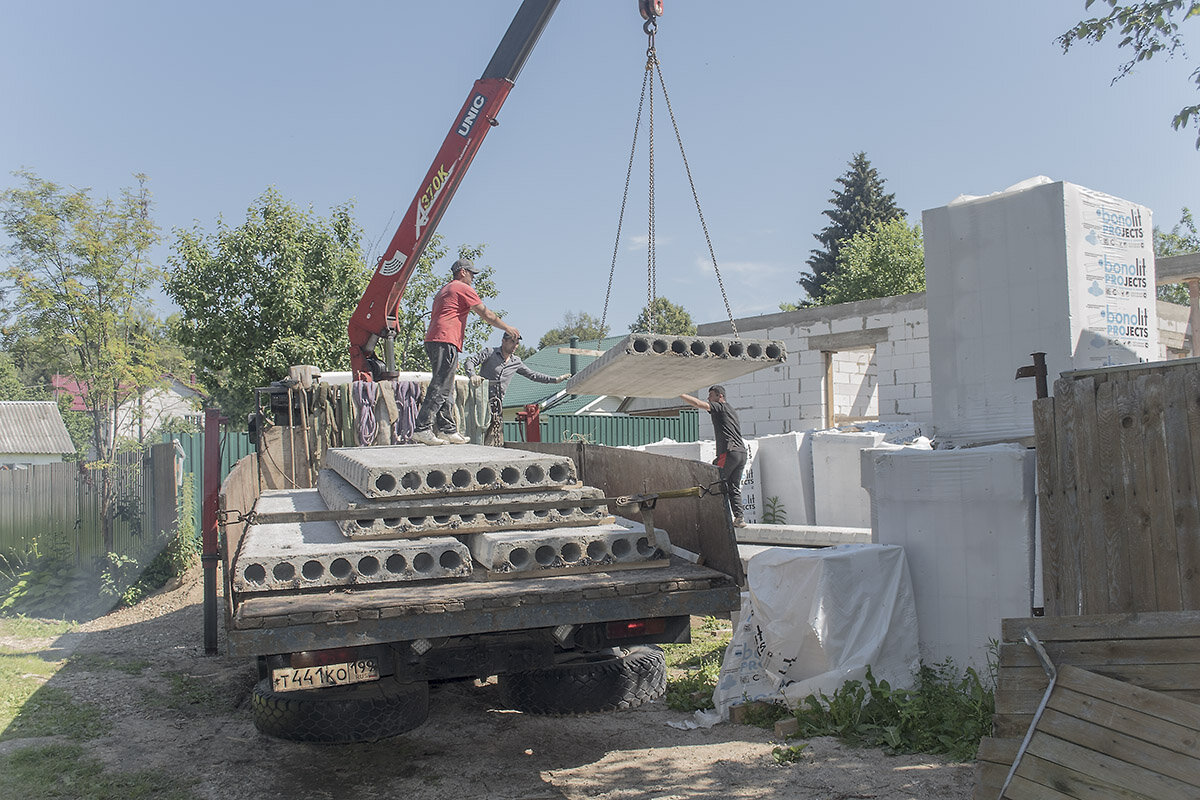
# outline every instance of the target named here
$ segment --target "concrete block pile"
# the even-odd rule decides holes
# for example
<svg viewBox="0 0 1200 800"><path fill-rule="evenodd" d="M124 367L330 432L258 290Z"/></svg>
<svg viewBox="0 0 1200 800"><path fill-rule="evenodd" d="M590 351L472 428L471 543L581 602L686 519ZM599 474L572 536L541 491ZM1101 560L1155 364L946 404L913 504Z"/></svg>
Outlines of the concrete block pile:
<svg viewBox="0 0 1200 800"><path fill-rule="evenodd" d="M601 490L579 484L572 459L518 450L469 445L440 448L406 446L330 449L316 489L264 491L256 506L254 521L243 537L232 582L240 592L317 589L415 581L529 576L635 568L665 564L670 548L667 533L657 529L650 536L642 523L611 517Z"/></svg>

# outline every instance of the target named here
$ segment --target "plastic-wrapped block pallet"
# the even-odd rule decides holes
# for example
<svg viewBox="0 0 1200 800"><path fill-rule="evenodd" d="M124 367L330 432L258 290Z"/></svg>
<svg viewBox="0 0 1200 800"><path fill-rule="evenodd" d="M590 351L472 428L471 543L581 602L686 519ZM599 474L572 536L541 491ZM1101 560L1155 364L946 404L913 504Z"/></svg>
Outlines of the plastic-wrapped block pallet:
<svg viewBox="0 0 1200 800"><path fill-rule="evenodd" d="M812 443L814 515L814 525L865 528L871 527L871 509L870 496L863 487L860 451L879 445L887 435L879 431L847 431L826 430L809 433Z"/></svg>
<svg viewBox="0 0 1200 800"><path fill-rule="evenodd" d="M757 440L746 440L747 450L747 464L744 471L741 490L744 520L748 523L760 523L762 503L762 498L757 475L755 471L758 448ZM716 456L715 442L710 439L698 442L682 443L670 441L642 445L635 448L647 452L712 463Z"/></svg>
<svg viewBox="0 0 1200 800"><path fill-rule="evenodd" d="M406 538L434 535L453 535L510 529L527 529L597 525L609 517L601 490L592 487L572 488L553 488L537 491L404 500L369 499L333 470L325 469L318 475L318 488L326 507L336 511L371 511L370 515L336 521L346 537L355 540ZM556 503L552 508L521 509L522 505Z"/></svg>
<svg viewBox="0 0 1200 800"><path fill-rule="evenodd" d="M743 339L731 337L672 336L635 332L574 375L565 389L573 394L658 398L674 397L694 390L696 386L718 384L766 368L781 365L786 359L786 345L779 340Z"/></svg>
<svg viewBox="0 0 1200 800"><path fill-rule="evenodd" d="M868 454L874 465L872 500L876 510L876 542L904 546L913 581L921 638L921 657L929 664L952 658L959 667L985 668L989 639L999 639L1002 618L1030 616L1033 588L1035 451L1016 445L996 445L952 450L933 450L913 448L879 449Z"/></svg>
<svg viewBox="0 0 1200 800"><path fill-rule="evenodd" d="M980 443L1025 437L1033 434L1032 403L1036 396L1034 380L1014 380L1016 369L1032 362L1031 353L1044 352L1051 381L1060 372L1159 359L1151 212L1143 206L1072 184L1041 178L1025 182L1002 193L953 203L923 212L933 416L939 438Z"/></svg>

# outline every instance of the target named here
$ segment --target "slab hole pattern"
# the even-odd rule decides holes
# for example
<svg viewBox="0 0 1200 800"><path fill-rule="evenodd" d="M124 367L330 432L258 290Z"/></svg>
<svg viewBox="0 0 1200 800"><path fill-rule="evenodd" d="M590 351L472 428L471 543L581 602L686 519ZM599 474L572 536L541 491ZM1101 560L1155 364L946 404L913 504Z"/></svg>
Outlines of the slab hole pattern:
<svg viewBox="0 0 1200 800"><path fill-rule="evenodd" d="M344 558L336 558L330 565L329 570L331 575L338 579L344 579L350 576L352 572L352 567L349 561Z"/></svg>
<svg viewBox="0 0 1200 800"><path fill-rule="evenodd" d="M688 344L682 339L677 339L671 342L670 348L673 353L677 355L687 355L689 352Z"/></svg>
<svg viewBox="0 0 1200 800"><path fill-rule="evenodd" d="M661 339L656 339L652 344L653 351L658 354L665 354L668 349L667 343Z"/></svg>
<svg viewBox="0 0 1200 800"><path fill-rule="evenodd" d="M379 475L375 480L374 484L377 490L385 494L390 494L394 492L396 487L396 480L394 475L385 472Z"/></svg>
<svg viewBox="0 0 1200 800"><path fill-rule="evenodd" d="M279 581L290 581L294 578L296 573L295 568L291 563L286 561L277 563L273 568L272 572L275 579Z"/></svg>
<svg viewBox="0 0 1200 800"><path fill-rule="evenodd" d="M569 464L564 462L564 463L553 464L550 468L550 477L552 482L559 483L564 483L570 480L571 472L571 468Z"/></svg>
<svg viewBox="0 0 1200 800"><path fill-rule="evenodd" d="M324 574L325 570L324 566L320 561L314 560L309 560L302 565L301 574L306 580L313 581L320 579Z"/></svg>
<svg viewBox="0 0 1200 800"><path fill-rule="evenodd" d="M527 566L530 561L530 555L527 549L520 547L516 547L509 551L507 559L514 568L521 569Z"/></svg>
<svg viewBox="0 0 1200 800"><path fill-rule="evenodd" d="M623 558L627 556L631 553L633 548L628 539L622 538L617 538L612 541L611 546L611 550L614 556L618 558Z"/></svg>
<svg viewBox="0 0 1200 800"><path fill-rule="evenodd" d="M548 518L551 512L547 509L538 509L533 512L535 517L542 519Z"/></svg>
<svg viewBox="0 0 1200 800"><path fill-rule="evenodd" d="M477 471L475 478L478 484L486 486L495 483L497 479L496 471L490 467L482 467Z"/></svg>
<svg viewBox="0 0 1200 800"><path fill-rule="evenodd" d="M469 513L465 514L460 514L460 521L464 524L472 524L477 520L480 515L473 513Z"/></svg>
<svg viewBox="0 0 1200 800"><path fill-rule="evenodd" d="M771 344L766 347L766 354L769 359L779 359L782 355L782 351L780 347L773 344Z"/></svg>
<svg viewBox="0 0 1200 800"><path fill-rule="evenodd" d="M380 563L374 556L366 556L358 561L357 569L360 574L366 576L372 576L378 573L380 569Z"/></svg>
<svg viewBox="0 0 1200 800"><path fill-rule="evenodd" d="M459 469L454 471L452 478L453 485L458 488L469 488L472 484L472 476L470 471L466 469Z"/></svg>
<svg viewBox="0 0 1200 800"><path fill-rule="evenodd" d="M389 556L385 562L385 566L388 571L394 574L404 574L407 570L407 559L402 555L397 553Z"/></svg>
<svg viewBox="0 0 1200 800"><path fill-rule="evenodd" d="M751 358L756 359L762 357L762 346L756 343L753 343L747 346L747 355Z"/></svg>
<svg viewBox="0 0 1200 800"><path fill-rule="evenodd" d="M708 347L708 351L712 356L723 357L726 355L726 348L723 342L717 341L712 341Z"/></svg>
<svg viewBox="0 0 1200 800"><path fill-rule="evenodd" d="M509 466L502 469L501 474L501 480L504 484L511 485L517 484L520 480L520 470L513 466Z"/></svg>
<svg viewBox="0 0 1200 800"><path fill-rule="evenodd" d="M558 551L554 547L547 545L542 545L537 548L534 556L537 562L543 566L548 566L554 563L558 556Z"/></svg>
<svg viewBox="0 0 1200 800"><path fill-rule="evenodd" d="M503 513L495 512L484 513L485 520L493 523L502 521L505 515Z"/></svg>
<svg viewBox="0 0 1200 800"><path fill-rule="evenodd" d="M445 473L440 470L432 470L426 477L426 484L433 489L440 489L446 485L447 481Z"/></svg>
<svg viewBox="0 0 1200 800"><path fill-rule="evenodd" d="M651 545L647 537L640 537L637 541L636 546L639 554L644 557L650 556L654 552L654 548Z"/></svg>
<svg viewBox="0 0 1200 800"><path fill-rule="evenodd" d="M707 348L703 342L699 341L693 341L689 348L691 353L696 356L701 356L707 354Z"/></svg>
<svg viewBox="0 0 1200 800"><path fill-rule="evenodd" d="M454 550L447 550L442 552L438 560L441 567L447 570L453 571L462 567L463 563L460 553Z"/></svg>
<svg viewBox="0 0 1200 800"><path fill-rule="evenodd" d="M452 519L452 515L438 515L433 517L435 524L442 525L448 525Z"/></svg>
<svg viewBox="0 0 1200 800"><path fill-rule="evenodd" d="M744 352L744 348L742 344L738 342L731 342L728 347L728 353L731 357L740 358Z"/></svg>
<svg viewBox="0 0 1200 800"><path fill-rule="evenodd" d="M384 526L390 529L400 528L401 524L401 518L384 518L383 521Z"/></svg>
<svg viewBox="0 0 1200 800"><path fill-rule="evenodd" d="M569 563L578 562L582 556L582 549L578 543L568 542L563 545L561 549L561 555L564 561Z"/></svg>
<svg viewBox="0 0 1200 800"><path fill-rule="evenodd" d="M515 522L519 522L525 519L529 512L523 511L509 511L508 514L509 520Z"/></svg>
<svg viewBox="0 0 1200 800"><path fill-rule="evenodd" d="M419 517L413 517L409 518L409 522L411 526L419 527L425 524L427 519L425 516L421 516Z"/></svg>
<svg viewBox="0 0 1200 800"><path fill-rule="evenodd" d="M262 584L265 580L266 574L264 566L255 562L246 567L243 573L243 577L247 582L255 584Z"/></svg>
<svg viewBox="0 0 1200 800"><path fill-rule="evenodd" d="M599 512L599 506L581 506L579 509L580 512L585 515L593 515Z"/></svg>
<svg viewBox="0 0 1200 800"><path fill-rule="evenodd" d="M366 530L372 527L374 520L370 519L360 519L355 521L355 525L361 530Z"/></svg>
<svg viewBox="0 0 1200 800"><path fill-rule="evenodd" d="M634 339L632 345L633 350L637 353L645 353L650 349L651 345L647 339L638 337Z"/></svg>
<svg viewBox="0 0 1200 800"><path fill-rule="evenodd" d="M403 489L411 491L420 488L421 484L421 475L414 471L405 474L400 482Z"/></svg>
<svg viewBox="0 0 1200 800"><path fill-rule="evenodd" d="M608 554L608 549L604 542L599 540L590 541L587 547L587 553L589 558L594 561L602 561Z"/></svg>
<svg viewBox="0 0 1200 800"><path fill-rule="evenodd" d="M428 573L432 570L436 563L432 555L426 552L421 552L414 557L412 562L414 570L421 573Z"/></svg>
<svg viewBox="0 0 1200 800"><path fill-rule="evenodd" d="M526 468L524 475L527 482L531 484L541 484L545 479L545 472L541 466L535 464Z"/></svg>

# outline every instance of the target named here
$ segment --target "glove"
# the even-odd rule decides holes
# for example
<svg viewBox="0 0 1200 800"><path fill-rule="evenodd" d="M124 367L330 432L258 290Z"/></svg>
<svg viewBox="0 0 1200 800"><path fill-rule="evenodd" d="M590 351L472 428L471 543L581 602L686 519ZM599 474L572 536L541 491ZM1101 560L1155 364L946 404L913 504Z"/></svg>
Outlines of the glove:
<svg viewBox="0 0 1200 800"><path fill-rule="evenodd" d="M571 376L570 372L566 374L561 375L557 378L557 382L562 382L568 380Z"/></svg>
<svg viewBox="0 0 1200 800"><path fill-rule="evenodd" d="M481 384L483 380L481 375L471 375L470 378L470 382L472 386L477 386Z"/></svg>

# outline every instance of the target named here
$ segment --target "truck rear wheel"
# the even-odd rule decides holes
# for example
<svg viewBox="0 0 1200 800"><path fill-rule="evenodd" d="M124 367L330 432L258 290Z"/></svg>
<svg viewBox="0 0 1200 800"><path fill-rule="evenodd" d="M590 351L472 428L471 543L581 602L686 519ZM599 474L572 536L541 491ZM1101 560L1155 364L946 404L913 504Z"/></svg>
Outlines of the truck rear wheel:
<svg viewBox="0 0 1200 800"><path fill-rule="evenodd" d="M401 734L417 727L427 719L429 707L429 691L427 682L403 683L385 677L378 681L331 688L292 692L276 692L271 688L269 679L263 679L255 687L252 698L253 717L256 728L264 734L288 740L323 743L371 742Z"/></svg>
<svg viewBox="0 0 1200 800"><path fill-rule="evenodd" d="M666 666L662 651L652 646L637 646L629 649L617 648L594 653L566 654L560 662L551 667L497 676L500 689L507 706L527 713L561 715L631 709L662 697L666 689Z"/></svg>

